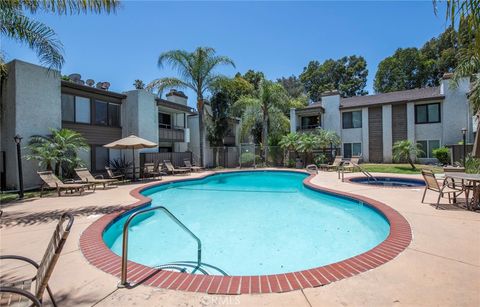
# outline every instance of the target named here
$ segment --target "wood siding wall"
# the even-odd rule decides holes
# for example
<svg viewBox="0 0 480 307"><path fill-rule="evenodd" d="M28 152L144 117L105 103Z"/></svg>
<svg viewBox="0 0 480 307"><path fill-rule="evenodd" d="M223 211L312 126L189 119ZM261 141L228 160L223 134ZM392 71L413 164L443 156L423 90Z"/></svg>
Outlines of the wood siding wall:
<svg viewBox="0 0 480 307"><path fill-rule="evenodd" d="M370 107L368 111L369 143L369 162L379 163L383 162L383 141L382 118L382 107Z"/></svg>
<svg viewBox="0 0 480 307"><path fill-rule="evenodd" d="M392 144L398 141L407 139L407 113L406 104L398 104L396 105L392 105Z"/></svg>
<svg viewBox="0 0 480 307"><path fill-rule="evenodd" d="M95 145L103 145L117 140L122 137L122 129L117 127L107 127L91 125L86 125L64 122L63 121L62 127L76 131L82 134L85 139L86 139L88 144Z"/></svg>

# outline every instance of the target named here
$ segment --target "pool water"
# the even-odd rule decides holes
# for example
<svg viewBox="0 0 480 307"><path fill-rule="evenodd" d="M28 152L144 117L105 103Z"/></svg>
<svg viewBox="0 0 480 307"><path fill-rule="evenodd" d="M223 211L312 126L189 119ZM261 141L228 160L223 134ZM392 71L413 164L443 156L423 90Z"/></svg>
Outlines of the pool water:
<svg viewBox="0 0 480 307"><path fill-rule="evenodd" d="M425 185L424 180L407 178L391 177L377 177L376 175L375 180L365 177L351 178L350 181L352 182L364 184L381 186L402 187L424 187Z"/></svg>
<svg viewBox="0 0 480 307"><path fill-rule="evenodd" d="M374 247L386 239L390 230L389 222L377 211L356 201L311 190L302 184L307 175L301 173L264 171L266 172L242 172L213 175L204 179L167 184L149 189L141 193L152 199L151 206L165 206L194 233L202 240L202 262L218 267L231 275L249 275L274 274L301 270L325 265L358 255ZM196 242L163 212L155 211L134 218L129 229L129 260L149 266L154 266L179 261L196 261L197 251ZM104 233L103 238L108 247L117 255L121 255L123 224L128 216L124 216L108 227Z"/></svg>

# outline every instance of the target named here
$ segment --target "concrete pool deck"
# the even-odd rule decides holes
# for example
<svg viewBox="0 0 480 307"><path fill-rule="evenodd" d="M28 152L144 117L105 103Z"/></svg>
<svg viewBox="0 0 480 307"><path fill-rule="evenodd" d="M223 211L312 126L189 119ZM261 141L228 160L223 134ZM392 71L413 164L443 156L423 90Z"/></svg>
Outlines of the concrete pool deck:
<svg viewBox="0 0 480 307"><path fill-rule="evenodd" d="M413 240L406 250L392 260L372 270L320 287L283 293L223 296L159 289L140 285L132 289L117 289L118 278L103 272L89 264L79 249L79 237L87 227L104 214L116 211L137 201L128 193L143 184L133 184L105 190L99 189L95 192L82 196L50 197L7 204L2 207L4 214L1 220L0 241L0 254L17 254L40 260L59 216L63 211L70 211L75 214L74 226L50 282L51 287L58 301L64 306L142 306L146 305L165 306L205 306L228 305L255 306L382 306L388 305L425 306L437 305L448 306L480 306L480 214L448 205L443 200L444 210L436 210L432 205L420 203L423 189L398 189L364 186L338 181L336 173L322 172L310 181L318 186L365 196L385 203L401 213L409 221L413 234ZM16 263L4 261L0 266L1 276L8 279L18 278L32 271ZM427 194L426 202L435 202L434 192ZM173 180L183 178L168 176L164 180Z"/></svg>

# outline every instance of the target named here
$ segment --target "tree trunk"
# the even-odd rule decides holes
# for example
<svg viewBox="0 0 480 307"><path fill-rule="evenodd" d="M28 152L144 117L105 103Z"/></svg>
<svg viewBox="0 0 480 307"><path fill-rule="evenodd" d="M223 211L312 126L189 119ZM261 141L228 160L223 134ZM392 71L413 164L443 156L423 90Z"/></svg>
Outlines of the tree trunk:
<svg viewBox="0 0 480 307"><path fill-rule="evenodd" d="M413 170L417 169L416 168L411 158L409 156L408 159L407 158L409 164L410 164Z"/></svg>
<svg viewBox="0 0 480 307"><path fill-rule="evenodd" d="M262 127L262 143L264 147L264 163L267 164L268 154L268 112L264 112Z"/></svg>
<svg viewBox="0 0 480 307"><path fill-rule="evenodd" d="M59 176L60 170L60 162L56 162L55 165L55 170L54 172L56 176Z"/></svg>
<svg viewBox="0 0 480 307"><path fill-rule="evenodd" d="M200 148L199 149L200 159L200 163L199 161L201 167L204 167L204 120L203 115L204 109L203 98L201 94L197 94L197 107L199 114L199 138L200 136L199 144Z"/></svg>

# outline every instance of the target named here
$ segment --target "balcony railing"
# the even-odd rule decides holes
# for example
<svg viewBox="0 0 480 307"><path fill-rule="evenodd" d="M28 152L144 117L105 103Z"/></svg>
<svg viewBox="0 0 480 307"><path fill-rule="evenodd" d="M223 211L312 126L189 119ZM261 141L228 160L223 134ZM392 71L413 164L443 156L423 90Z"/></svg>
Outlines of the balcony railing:
<svg viewBox="0 0 480 307"><path fill-rule="evenodd" d="M176 142L184 142L185 137L184 134L185 134L183 129L172 128L174 129L159 128L159 140L161 141Z"/></svg>
<svg viewBox="0 0 480 307"><path fill-rule="evenodd" d="M321 125L305 125L303 126L297 126L297 131L312 131L318 128L321 128Z"/></svg>

